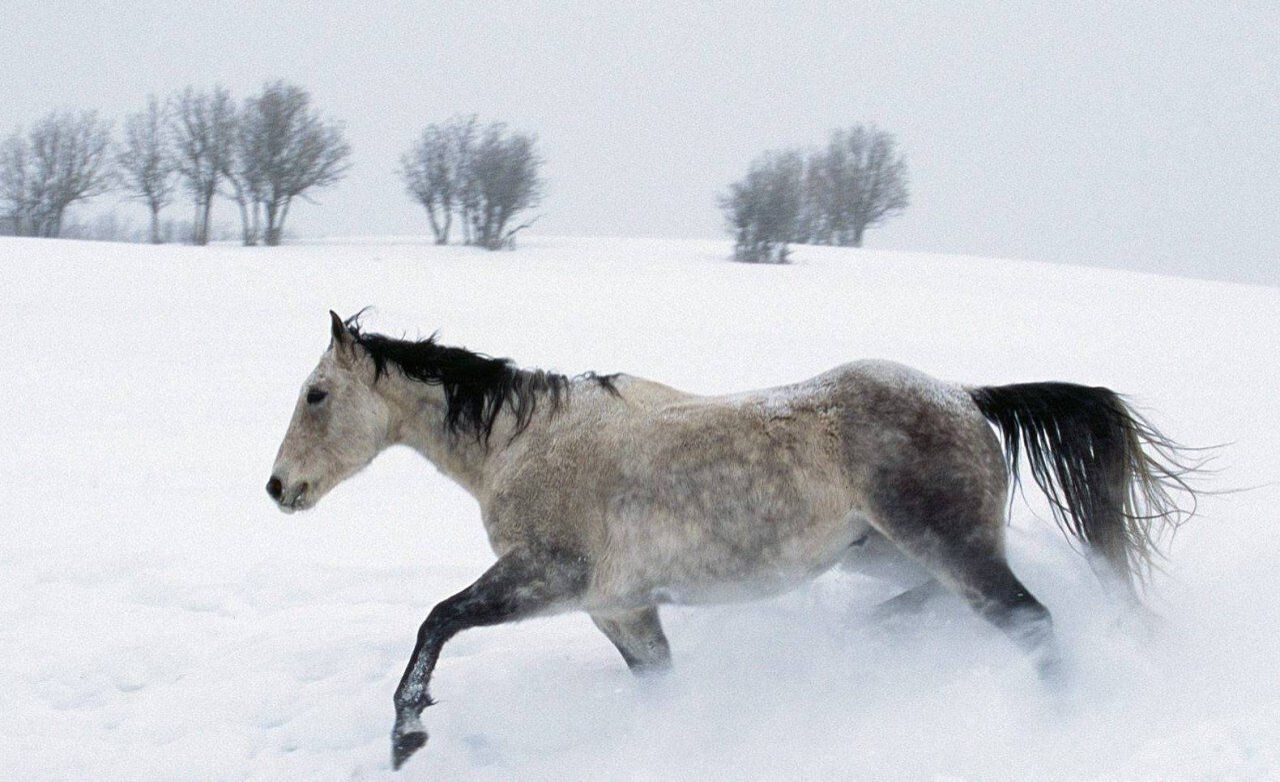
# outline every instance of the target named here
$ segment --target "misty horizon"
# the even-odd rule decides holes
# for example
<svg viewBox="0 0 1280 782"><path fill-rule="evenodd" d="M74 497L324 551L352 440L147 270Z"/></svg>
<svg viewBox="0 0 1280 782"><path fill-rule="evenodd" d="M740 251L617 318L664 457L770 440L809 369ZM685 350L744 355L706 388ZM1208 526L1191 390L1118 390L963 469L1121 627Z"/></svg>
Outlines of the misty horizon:
<svg viewBox="0 0 1280 782"><path fill-rule="evenodd" d="M902 215L867 234L867 247L1065 262L1280 285L1277 207L1280 202L1280 56L1274 46L1280 13L1271 7L1082 10L1045 7L1030 15L999 7L904 9L874 2L845 13L808 3L743 15L735 5L600 10L590 6L383 4L360 11L289 3L230 5L135 3L120 7L20 3L5 15L10 45L0 57L0 83L7 98L0 126L5 134L56 109L96 109L119 129L124 114L142 109L147 95L221 84L240 97L282 78L308 88L324 115L343 122L354 151L348 178L291 214L289 232L301 237L430 233L425 216L395 173L399 158L427 124L470 112L538 135L548 189L534 230L541 234L726 238L716 198L765 149L821 146L832 129L870 122L897 135L910 169L912 204ZM235 206L224 200L215 209L215 222L235 223ZM80 209L85 215L113 208L114 194ZM189 219L190 205L179 199L166 216Z"/></svg>

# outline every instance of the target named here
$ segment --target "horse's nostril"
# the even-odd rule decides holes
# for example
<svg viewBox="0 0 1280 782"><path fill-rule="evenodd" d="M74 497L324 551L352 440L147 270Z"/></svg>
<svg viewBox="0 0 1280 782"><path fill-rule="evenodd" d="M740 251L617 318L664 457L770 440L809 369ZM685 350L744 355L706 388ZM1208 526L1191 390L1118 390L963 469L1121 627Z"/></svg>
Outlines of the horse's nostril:
<svg viewBox="0 0 1280 782"><path fill-rule="evenodd" d="M298 494L299 498L303 496L309 491L310 486L309 482L304 481L300 484Z"/></svg>
<svg viewBox="0 0 1280 782"><path fill-rule="evenodd" d="M281 480L277 477L273 475L269 480L266 486L266 490L270 497L275 500L280 500L283 492L283 486Z"/></svg>

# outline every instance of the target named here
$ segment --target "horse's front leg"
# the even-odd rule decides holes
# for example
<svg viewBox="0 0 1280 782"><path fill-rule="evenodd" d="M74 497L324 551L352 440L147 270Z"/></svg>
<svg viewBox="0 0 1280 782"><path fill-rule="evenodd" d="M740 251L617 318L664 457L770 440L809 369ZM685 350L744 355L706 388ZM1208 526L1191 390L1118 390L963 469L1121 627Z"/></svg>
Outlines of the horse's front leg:
<svg viewBox="0 0 1280 782"><path fill-rule="evenodd" d="M444 643L459 632L472 627L495 625L572 607L584 590L588 576L586 561L580 557L556 553L519 550L506 553L472 585L435 606L420 628L411 658L394 696L396 715L392 736L392 766L397 769L427 741L427 734L420 721L421 712L432 703L428 690L429 681Z"/></svg>

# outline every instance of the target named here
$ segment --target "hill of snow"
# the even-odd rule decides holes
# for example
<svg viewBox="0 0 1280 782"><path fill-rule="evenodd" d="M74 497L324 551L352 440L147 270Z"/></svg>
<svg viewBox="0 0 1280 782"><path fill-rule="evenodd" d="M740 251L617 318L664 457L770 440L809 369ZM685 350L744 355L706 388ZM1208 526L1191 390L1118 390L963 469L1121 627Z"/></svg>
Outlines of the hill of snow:
<svg viewBox="0 0 1280 782"><path fill-rule="evenodd" d="M762 604L663 611L677 669L663 681L638 684L584 614L468 632L446 647L435 680L429 742L398 779L667 779L1144 780L1280 779L1280 520L1278 516L1280 290L1025 262L797 247L794 266L728 264L724 243L531 237L513 254L433 247L419 240L357 240L273 249L156 247L0 239L0 287L7 310L0 432L0 779L389 779L390 699L420 622L434 603L470 582L491 560L474 503L412 453L391 451L308 514L281 516L262 489L300 384L327 343L327 313L375 305L367 324L392 334L425 335L558 371L630 371L697 392L726 392L795 381L854 358L887 357L948 379L985 384L1054 379L1108 385L1134 397L1168 433L1189 444L1227 443L1207 488L1251 490L1205 497L1200 517L1180 531L1152 602L1166 621L1150 633L1115 618L1083 561L1032 506L1016 502L1010 544L1015 569L1055 614L1077 674L1070 698L1049 698L1008 643L953 602L941 601L920 620L873 628L864 613L892 591L876 581L836 573Z"/></svg>

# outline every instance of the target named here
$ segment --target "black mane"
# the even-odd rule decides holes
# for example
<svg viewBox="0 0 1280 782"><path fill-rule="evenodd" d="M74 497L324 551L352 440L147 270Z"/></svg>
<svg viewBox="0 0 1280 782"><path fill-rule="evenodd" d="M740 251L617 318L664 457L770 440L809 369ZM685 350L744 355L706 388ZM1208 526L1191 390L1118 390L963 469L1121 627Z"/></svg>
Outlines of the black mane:
<svg viewBox="0 0 1280 782"><path fill-rule="evenodd" d="M520 369L510 359L493 357L456 347L442 345L436 342L435 335L423 340L406 340L361 331L357 315L344 322L348 332L369 355L375 365L375 380L387 374L389 366L394 365L411 379L442 387L446 401L445 426L452 435L469 434L486 443L503 408L508 407L516 417L513 438L525 430L542 398L547 398L554 412L568 392L572 380L561 373ZM614 375L587 374L583 376L594 380L604 389L615 394Z"/></svg>

